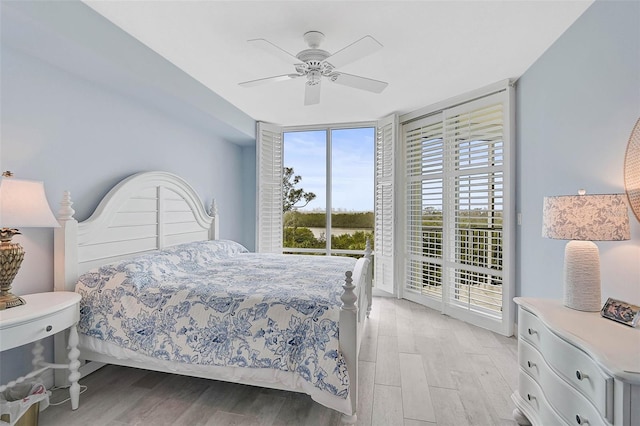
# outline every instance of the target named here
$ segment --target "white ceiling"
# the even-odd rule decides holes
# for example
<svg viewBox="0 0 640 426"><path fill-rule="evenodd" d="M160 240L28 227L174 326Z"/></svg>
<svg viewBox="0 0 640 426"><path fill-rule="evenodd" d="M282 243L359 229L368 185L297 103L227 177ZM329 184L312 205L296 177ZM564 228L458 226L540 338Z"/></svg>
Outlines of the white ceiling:
<svg viewBox="0 0 640 426"><path fill-rule="evenodd" d="M256 120L288 125L353 122L375 120L394 112L405 113L508 78L515 79L522 75L587 8L593 0L563 1L298 1L147 1L84 1L92 8ZM332 53L368 34L376 39L385 47L372 55L343 67L341 71L388 82L389 86L379 95L323 81L320 105L303 106L304 78L251 88L239 87L238 82L294 72L292 66L246 42L250 39L264 38L295 55L307 47L301 36L309 30L322 31L327 37L320 47Z"/></svg>

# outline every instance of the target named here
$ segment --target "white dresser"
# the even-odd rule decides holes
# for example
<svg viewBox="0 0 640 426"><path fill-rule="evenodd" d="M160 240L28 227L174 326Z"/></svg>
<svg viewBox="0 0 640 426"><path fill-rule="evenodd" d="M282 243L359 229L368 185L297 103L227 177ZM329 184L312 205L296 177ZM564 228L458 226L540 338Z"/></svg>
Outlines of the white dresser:
<svg viewBox="0 0 640 426"><path fill-rule="evenodd" d="M599 313L577 311L564 307L560 301L546 299L514 298L515 303L519 305L518 318L518 355L520 367L518 389L512 396L516 407L514 417L518 423L544 426L561 425L591 425L640 426L640 328L633 328L601 317Z"/></svg>

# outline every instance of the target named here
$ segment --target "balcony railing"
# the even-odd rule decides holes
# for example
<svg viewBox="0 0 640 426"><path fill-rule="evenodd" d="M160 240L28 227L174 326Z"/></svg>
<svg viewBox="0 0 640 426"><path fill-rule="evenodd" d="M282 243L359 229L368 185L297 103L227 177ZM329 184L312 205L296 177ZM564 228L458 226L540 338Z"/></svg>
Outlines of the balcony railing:
<svg viewBox="0 0 640 426"><path fill-rule="evenodd" d="M502 228L473 226L468 228L460 228L455 231L455 244L453 254L453 268L452 287L450 291L450 298L452 302L481 308L500 313L502 306ZM422 257L422 293L434 297L442 297L442 261L443 257L442 228L433 226L424 226L421 233L421 246L417 254Z"/></svg>

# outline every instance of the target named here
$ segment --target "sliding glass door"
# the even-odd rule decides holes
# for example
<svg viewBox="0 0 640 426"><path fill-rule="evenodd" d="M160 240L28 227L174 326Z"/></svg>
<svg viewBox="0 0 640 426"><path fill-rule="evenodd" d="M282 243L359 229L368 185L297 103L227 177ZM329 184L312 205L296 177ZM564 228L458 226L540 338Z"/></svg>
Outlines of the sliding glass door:
<svg viewBox="0 0 640 426"><path fill-rule="evenodd" d="M505 306L511 306L512 286L509 277L512 270L504 261L509 261L513 235L506 224L511 224L511 198L506 198L505 186L510 175L509 118L506 93L494 95L443 110L403 125L402 131L405 173L405 191L404 195L405 231L404 297L473 323L507 334L506 330L511 326L503 314Z"/></svg>

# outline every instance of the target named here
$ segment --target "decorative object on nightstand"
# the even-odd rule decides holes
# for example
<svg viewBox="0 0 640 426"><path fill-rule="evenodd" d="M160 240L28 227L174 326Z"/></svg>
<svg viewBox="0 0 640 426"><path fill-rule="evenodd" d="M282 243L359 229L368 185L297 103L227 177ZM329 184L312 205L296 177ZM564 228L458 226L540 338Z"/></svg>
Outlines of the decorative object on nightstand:
<svg viewBox="0 0 640 426"><path fill-rule="evenodd" d="M18 179L14 179L12 172L3 172L0 182L0 310L25 304L24 300L10 292L13 280L17 273L24 258L25 253L21 245L11 241L13 236L20 233L16 227L58 227L59 225L49 206L45 194L43 182Z"/></svg>
<svg viewBox="0 0 640 426"><path fill-rule="evenodd" d="M595 312L600 311L602 304L600 286L600 261L598 248L592 241L608 241L629 240L630 234L627 205L623 194L586 195L583 189L576 196L556 196L544 198L542 236L548 238L570 240L565 247L564 262L564 305L572 309Z"/></svg>

